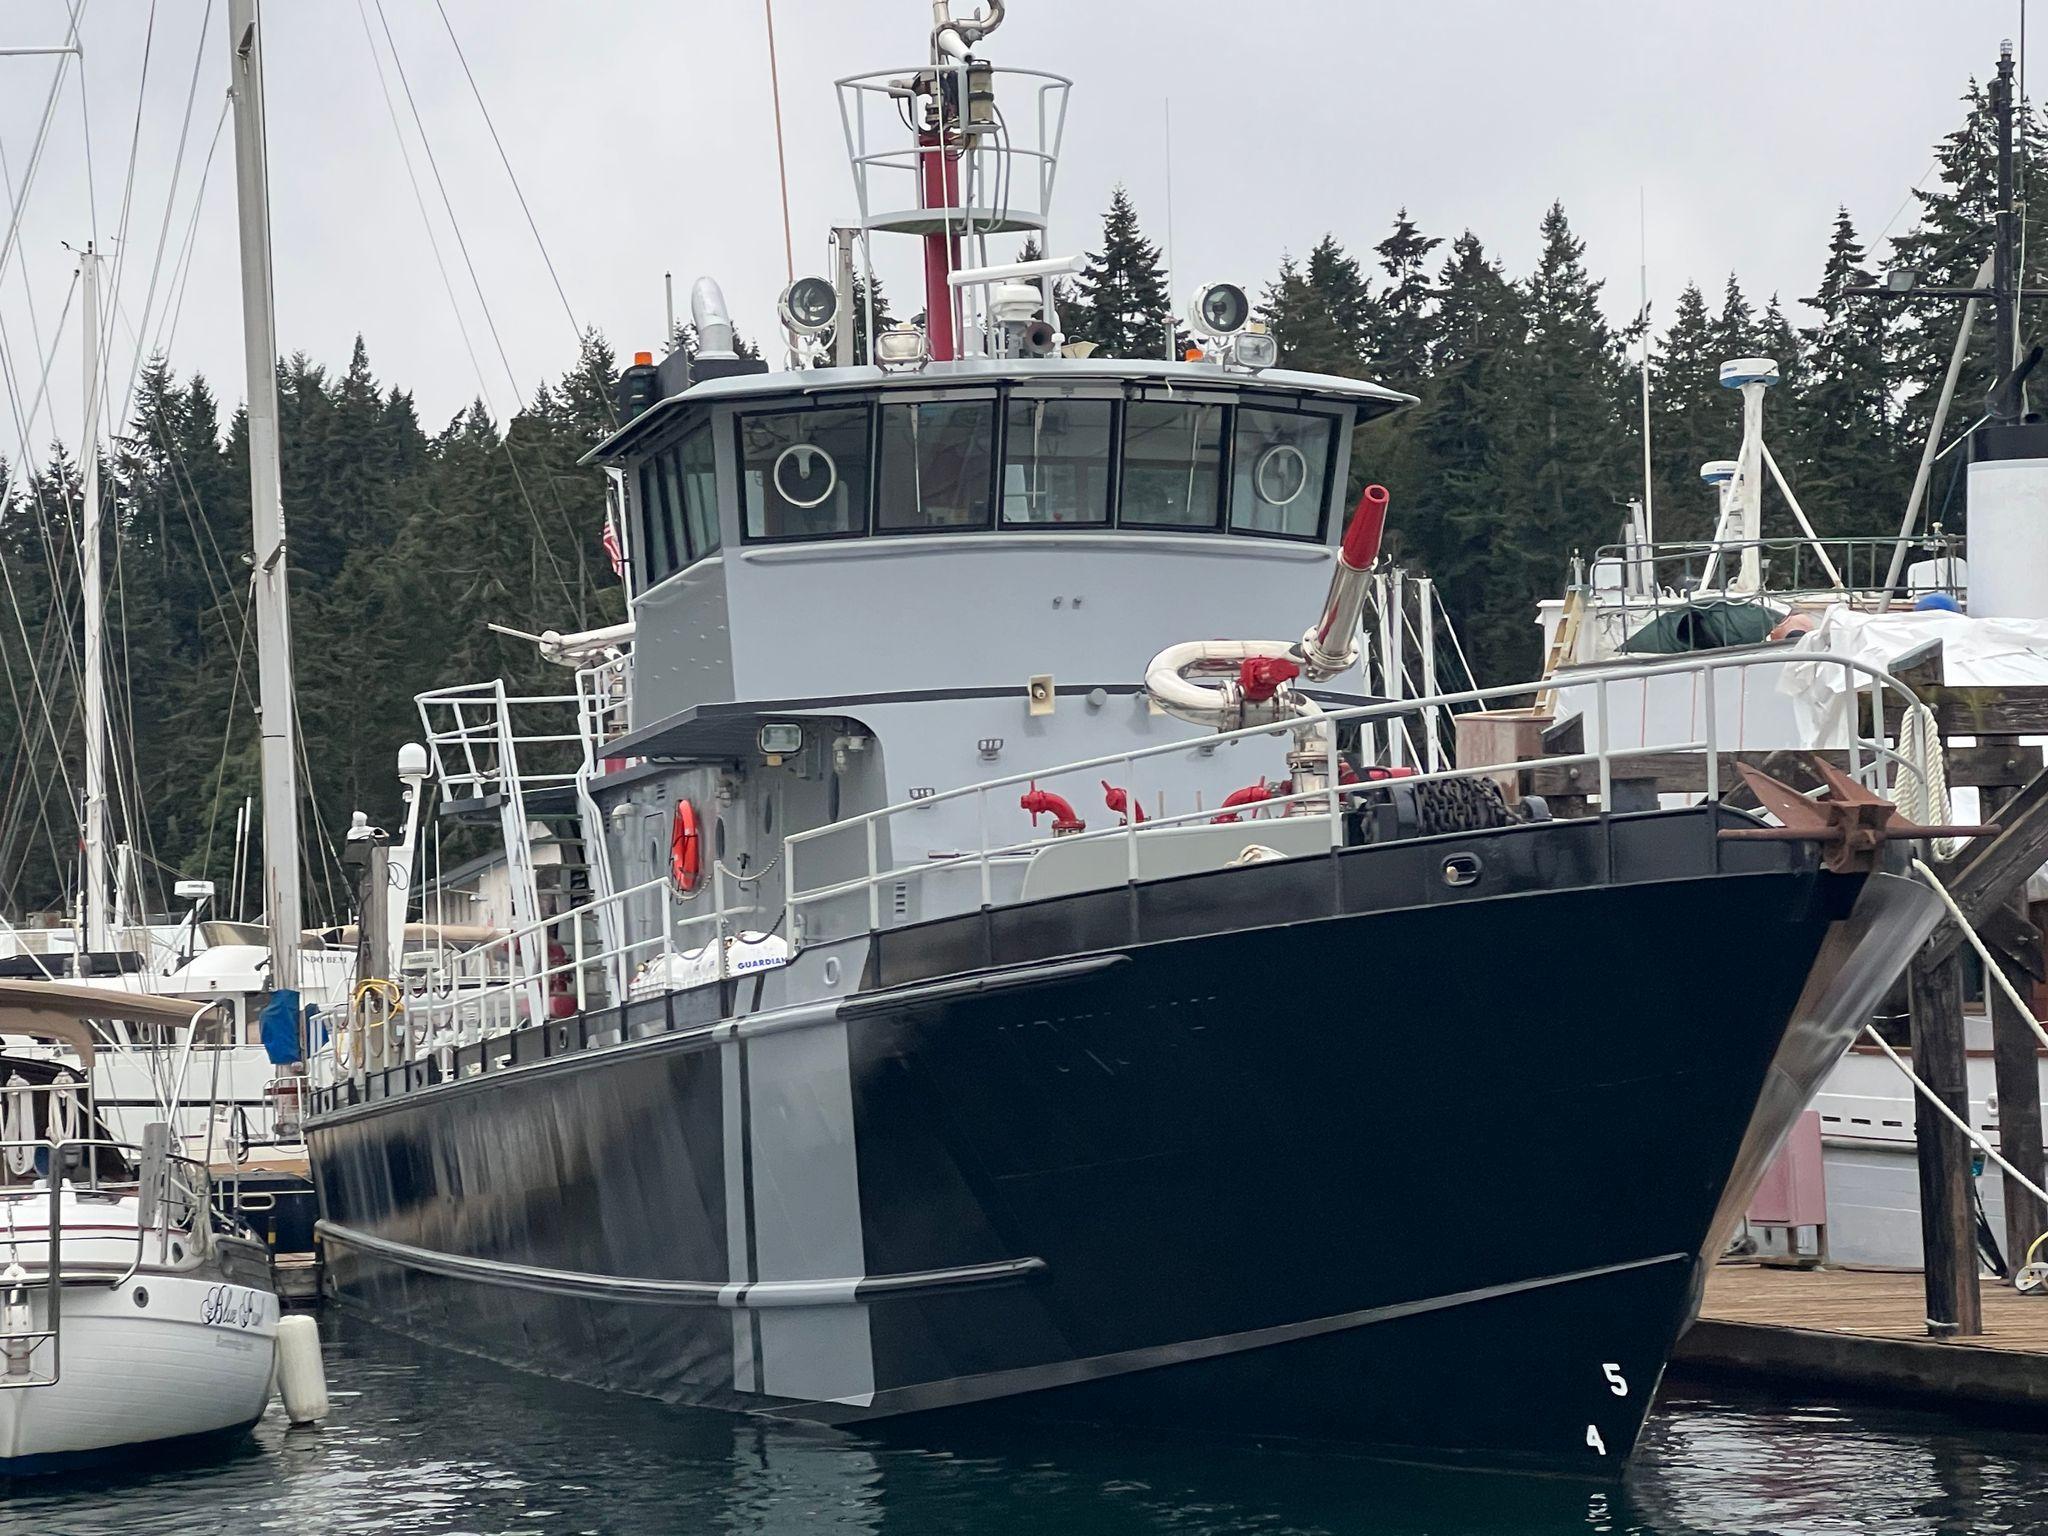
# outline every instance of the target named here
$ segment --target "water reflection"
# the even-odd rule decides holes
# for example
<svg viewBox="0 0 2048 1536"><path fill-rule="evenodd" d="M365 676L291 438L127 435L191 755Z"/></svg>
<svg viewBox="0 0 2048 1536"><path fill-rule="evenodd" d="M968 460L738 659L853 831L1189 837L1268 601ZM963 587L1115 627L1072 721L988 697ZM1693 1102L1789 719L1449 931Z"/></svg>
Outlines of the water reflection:
<svg viewBox="0 0 2048 1536"><path fill-rule="evenodd" d="M1655 1420L1631 1477L1617 1487L1388 1465L1322 1452L1134 1437L1075 1428L1023 1427L871 1439L682 1410L545 1382L403 1341L352 1319L325 1319L336 1414L322 1431L289 1431L274 1412L244 1444L204 1459L137 1465L85 1480L26 1480L5 1491L0 1532L92 1536L160 1532L481 1532L1046 1533L1373 1533L1377 1536L1639 1536L2048 1530L2048 1442L2007 1430L1962 1428L1942 1419L1676 1392Z"/></svg>

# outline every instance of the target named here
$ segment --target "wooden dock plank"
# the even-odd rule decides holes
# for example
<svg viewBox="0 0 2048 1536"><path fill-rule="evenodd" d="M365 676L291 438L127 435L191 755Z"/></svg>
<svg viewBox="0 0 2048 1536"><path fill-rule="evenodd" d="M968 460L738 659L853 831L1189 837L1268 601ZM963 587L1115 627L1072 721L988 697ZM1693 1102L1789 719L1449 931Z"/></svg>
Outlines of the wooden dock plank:
<svg viewBox="0 0 2048 1536"><path fill-rule="evenodd" d="M1718 1265L1710 1274L1700 1316L1706 1319L1898 1339L1927 1340L1922 1277L1916 1272L1830 1269L1794 1270L1755 1265ZM1966 1341L1972 1347L2048 1353L2048 1296L2021 1296L2002 1284L1987 1281L1982 1287L1985 1333Z"/></svg>
<svg viewBox="0 0 2048 1536"><path fill-rule="evenodd" d="M1735 1376L1808 1394L1882 1398L1942 1408L1992 1410L2038 1421L2048 1416L2048 1297L2024 1297L1993 1281L1983 1284L1983 1335L1940 1340L1927 1335L1922 1277L1916 1272L1861 1270L1787 1270L1754 1265L1721 1265L1710 1272L1699 1319L1678 1346L1676 1367Z"/></svg>

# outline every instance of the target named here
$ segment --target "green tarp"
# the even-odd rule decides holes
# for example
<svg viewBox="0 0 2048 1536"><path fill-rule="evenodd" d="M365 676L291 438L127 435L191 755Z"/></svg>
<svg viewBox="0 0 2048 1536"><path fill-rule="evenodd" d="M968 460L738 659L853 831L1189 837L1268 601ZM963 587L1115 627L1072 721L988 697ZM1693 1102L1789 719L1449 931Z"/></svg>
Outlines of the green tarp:
<svg viewBox="0 0 2048 1536"><path fill-rule="evenodd" d="M1763 642L1771 629L1786 617L1785 612L1755 601L1709 600L1689 603L1661 614L1631 635L1622 648L1625 654L1679 654Z"/></svg>

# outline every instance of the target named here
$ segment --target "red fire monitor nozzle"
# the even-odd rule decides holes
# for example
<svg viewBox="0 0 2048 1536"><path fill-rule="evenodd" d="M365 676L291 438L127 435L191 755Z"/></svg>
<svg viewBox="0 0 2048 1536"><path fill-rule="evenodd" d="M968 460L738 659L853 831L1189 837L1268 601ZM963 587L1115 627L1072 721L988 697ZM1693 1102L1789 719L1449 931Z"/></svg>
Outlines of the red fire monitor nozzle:
<svg viewBox="0 0 2048 1536"><path fill-rule="evenodd" d="M1304 635L1299 649L1309 681L1320 683L1336 676L1356 663L1359 653L1358 632L1366 594L1368 570L1379 552L1389 500L1385 487L1373 483L1364 488L1344 535L1326 599L1317 621Z"/></svg>
<svg viewBox="0 0 2048 1536"><path fill-rule="evenodd" d="M1369 568L1378 553L1382 540L1390 495L1383 486L1372 484L1365 487L1356 506L1342 543L1340 554L1343 563L1353 569L1362 571Z"/></svg>

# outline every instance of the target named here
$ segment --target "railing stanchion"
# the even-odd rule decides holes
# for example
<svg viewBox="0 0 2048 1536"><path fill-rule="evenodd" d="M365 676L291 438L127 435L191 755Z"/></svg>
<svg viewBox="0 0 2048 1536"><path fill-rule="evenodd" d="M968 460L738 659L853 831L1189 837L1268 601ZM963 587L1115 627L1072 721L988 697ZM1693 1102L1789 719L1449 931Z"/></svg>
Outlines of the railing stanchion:
<svg viewBox="0 0 2048 1536"><path fill-rule="evenodd" d="M985 786L977 790L977 812L979 827L979 861L980 904L985 910L993 905L992 878L992 860L988 814L988 794Z"/></svg>
<svg viewBox="0 0 2048 1536"><path fill-rule="evenodd" d="M868 928L871 933L881 929L878 854L878 819L870 815L865 822L868 911Z"/></svg>
<svg viewBox="0 0 2048 1536"><path fill-rule="evenodd" d="M1335 724L1326 721L1323 725L1327 780L1325 793L1329 830L1330 845L1333 849L1341 847L1343 842L1343 827L1341 809L1339 734Z"/></svg>
<svg viewBox="0 0 2048 1536"><path fill-rule="evenodd" d="M665 988L674 974L674 963L676 955L675 932L675 912L676 900L673 891L664 886L661 896L661 903L663 930L663 983Z"/></svg>
<svg viewBox="0 0 2048 1536"><path fill-rule="evenodd" d="M711 860L713 875L714 918L715 933L714 940L717 946L718 969L717 973L721 981L730 977L727 910L723 891L724 874L720 860L715 857Z"/></svg>
<svg viewBox="0 0 2048 1536"><path fill-rule="evenodd" d="M566 916L571 928L572 950L574 969L574 992L579 1015L587 1011L583 933L584 926L581 912L572 907Z"/></svg>
<svg viewBox="0 0 2048 1536"><path fill-rule="evenodd" d="M1127 752L1119 760L1120 777L1126 793L1125 838L1127 853L1127 878L1134 884L1138 882L1140 869L1139 853L1137 844L1138 812L1137 793L1133 784L1134 759Z"/></svg>
<svg viewBox="0 0 2048 1536"><path fill-rule="evenodd" d="M1706 752L1706 802L1713 803L1720 799L1719 750L1717 723L1717 692L1714 673L1706 673L1702 705L1702 719L1704 743Z"/></svg>
<svg viewBox="0 0 2048 1536"><path fill-rule="evenodd" d="M1603 675L1596 683L1595 699L1596 733L1595 747L1602 816L1612 814L1612 766L1609 754L1609 682Z"/></svg>

